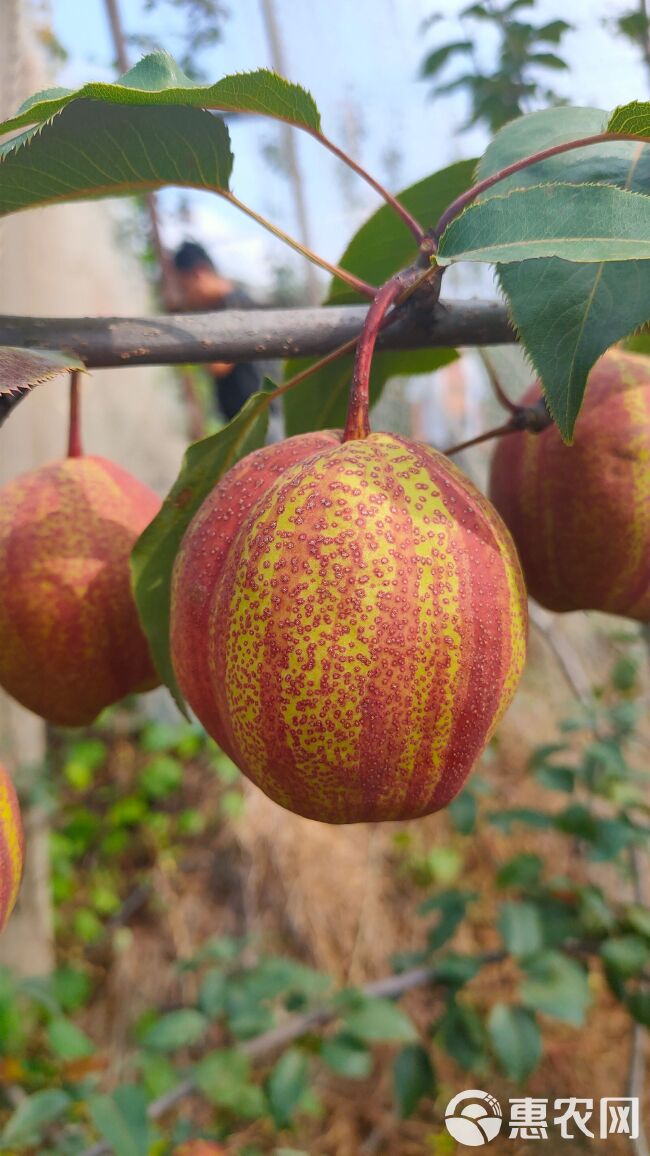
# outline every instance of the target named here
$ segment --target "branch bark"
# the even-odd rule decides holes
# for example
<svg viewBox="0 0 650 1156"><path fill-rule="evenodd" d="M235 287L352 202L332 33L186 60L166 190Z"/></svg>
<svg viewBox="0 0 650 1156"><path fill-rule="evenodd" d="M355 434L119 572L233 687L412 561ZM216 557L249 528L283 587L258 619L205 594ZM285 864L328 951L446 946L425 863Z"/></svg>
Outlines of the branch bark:
<svg viewBox="0 0 650 1156"><path fill-rule="evenodd" d="M269 309L193 314L177 314L139 318L41 318L18 316L0 316L0 344L32 348L59 349L76 353L90 369L135 365L208 363L212 361L261 360L326 354L359 334L368 309L366 305L285 310ZM474 300L439 303L433 311L411 303L378 340L378 348L396 349L455 346L481 346L516 342L504 304L497 301Z"/></svg>

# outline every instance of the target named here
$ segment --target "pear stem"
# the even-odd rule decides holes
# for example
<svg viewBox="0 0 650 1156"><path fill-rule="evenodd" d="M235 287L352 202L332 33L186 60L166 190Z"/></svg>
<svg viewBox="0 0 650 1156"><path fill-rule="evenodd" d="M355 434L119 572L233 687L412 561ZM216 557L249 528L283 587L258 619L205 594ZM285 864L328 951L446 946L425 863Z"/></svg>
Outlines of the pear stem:
<svg viewBox="0 0 650 1156"><path fill-rule="evenodd" d="M83 453L81 442L80 423L81 419L80 410L80 371L75 370L70 373L70 405L69 416L68 457L81 457Z"/></svg>
<svg viewBox="0 0 650 1156"><path fill-rule="evenodd" d="M369 416L369 389L371 365L377 337L384 323L387 312L405 287L398 274L379 289L368 311L357 345L346 425L344 430L343 441L363 439L370 434Z"/></svg>

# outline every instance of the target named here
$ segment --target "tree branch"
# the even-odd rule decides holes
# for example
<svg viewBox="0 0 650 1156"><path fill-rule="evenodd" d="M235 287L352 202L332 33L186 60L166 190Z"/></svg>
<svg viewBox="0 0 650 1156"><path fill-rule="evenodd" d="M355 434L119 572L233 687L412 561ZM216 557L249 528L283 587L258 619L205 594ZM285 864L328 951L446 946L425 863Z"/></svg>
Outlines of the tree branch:
<svg viewBox="0 0 650 1156"><path fill-rule="evenodd" d="M176 314L139 318L41 318L18 316L0 316L0 345L67 350L78 355L90 369L134 365L182 364L281 358L325 354L359 334L368 309L364 305L283 310L269 309L193 314ZM420 307L414 299L379 339L377 347L389 349L503 344L517 341L504 305L497 301L476 300L441 303L433 310Z"/></svg>

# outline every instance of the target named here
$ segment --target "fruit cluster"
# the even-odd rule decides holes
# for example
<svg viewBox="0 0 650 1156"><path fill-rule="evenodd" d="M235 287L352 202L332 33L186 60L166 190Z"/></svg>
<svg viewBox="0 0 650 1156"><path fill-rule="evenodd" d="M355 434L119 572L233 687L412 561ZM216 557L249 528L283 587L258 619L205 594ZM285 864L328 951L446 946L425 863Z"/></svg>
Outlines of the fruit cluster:
<svg viewBox="0 0 650 1156"><path fill-rule="evenodd" d="M455 797L514 694L525 660L527 622L526 591L552 610L595 609L650 620L650 367L645 359L613 350L593 370L573 447L564 446L555 425L539 433L519 432L500 441L493 459L489 502L443 454L393 434L369 433L366 394L353 387L347 430L305 434L251 453L232 468L210 494L188 527L174 566L170 631L172 656L179 687L203 725L247 776L278 803L306 817L332 823L405 819L438 811ZM137 616L129 579L129 555L138 536L157 513L160 500L131 476L103 459L78 455L42 468L5 486L0 507L0 684L25 706L57 725L86 725L106 706L158 682ZM22 837L15 794L5 771L0 774L0 927L12 908L21 871ZM540 396L535 386L523 403Z"/></svg>

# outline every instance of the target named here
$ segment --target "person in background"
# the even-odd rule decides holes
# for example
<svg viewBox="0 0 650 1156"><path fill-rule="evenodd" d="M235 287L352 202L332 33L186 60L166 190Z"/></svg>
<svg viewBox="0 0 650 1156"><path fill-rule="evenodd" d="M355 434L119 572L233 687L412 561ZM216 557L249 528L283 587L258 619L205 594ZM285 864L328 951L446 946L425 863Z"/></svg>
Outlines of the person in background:
<svg viewBox="0 0 650 1156"><path fill-rule="evenodd" d="M227 309L250 309L258 307L249 295L220 274L211 258L203 246L193 241L186 241L174 252L173 261L179 293L185 310L197 312ZM267 362L243 362L233 363L220 361L207 364L206 368L213 378L218 409L224 421L230 421L240 410L248 398L261 389L265 375L270 368ZM272 406L268 441L280 440L282 436L282 413L276 401Z"/></svg>

